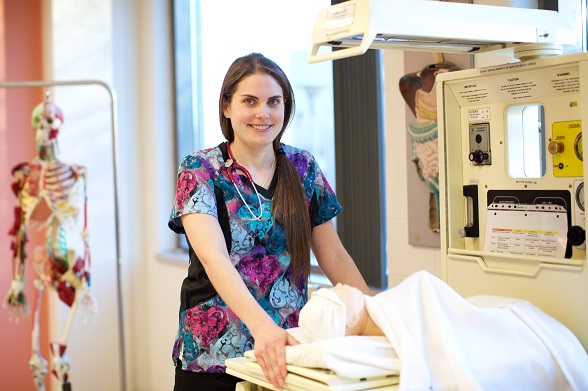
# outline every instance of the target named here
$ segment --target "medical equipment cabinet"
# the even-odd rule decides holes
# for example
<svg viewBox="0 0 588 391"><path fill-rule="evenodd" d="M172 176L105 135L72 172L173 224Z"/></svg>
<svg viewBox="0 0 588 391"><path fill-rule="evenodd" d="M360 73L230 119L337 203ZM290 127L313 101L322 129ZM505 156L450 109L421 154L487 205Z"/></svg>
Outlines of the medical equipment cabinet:
<svg viewBox="0 0 588 391"><path fill-rule="evenodd" d="M586 254L584 176L587 170L583 155L582 125L588 123L588 53L576 53L440 74L436 78L439 130L441 241L442 278L462 296L486 294L517 297L528 300L572 330L584 346L588 350L588 276Z"/></svg>

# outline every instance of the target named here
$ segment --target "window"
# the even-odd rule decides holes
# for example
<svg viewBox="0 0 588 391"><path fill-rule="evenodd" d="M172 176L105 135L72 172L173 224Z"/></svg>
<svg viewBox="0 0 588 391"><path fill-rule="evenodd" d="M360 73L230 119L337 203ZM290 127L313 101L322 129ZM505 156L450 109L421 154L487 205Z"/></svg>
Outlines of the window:
<svg viewBox="0 0 588 391"><path fill-rule="evenodd" d="M539 104L511 106L506 110L508 150L508 167L509 175L514 178L540 178L544 176L546 171L545 142L544 106Z"/></svg>
<svg viewBox="0 0 588 391"><path fill-rule="evenodd" d="M319 10L330 5L330 0L306 0L298 1L288 8L282 3L269 0L259 0L253 3L236 0L215 1L197 0L176 0L174 9L176 29L175 41L176 57L178 148L178 161L192 151L217 145L224 140L220 130L218 115L218 98L223 78L232 61L238 57L253 52L260 52L277 63L287 74L293 87L296 100L296 114L282 141L313 153L332 186L335 187L335 169L332 70L331 63L308 64L307 58L311 40L312 28Z"/></svg>

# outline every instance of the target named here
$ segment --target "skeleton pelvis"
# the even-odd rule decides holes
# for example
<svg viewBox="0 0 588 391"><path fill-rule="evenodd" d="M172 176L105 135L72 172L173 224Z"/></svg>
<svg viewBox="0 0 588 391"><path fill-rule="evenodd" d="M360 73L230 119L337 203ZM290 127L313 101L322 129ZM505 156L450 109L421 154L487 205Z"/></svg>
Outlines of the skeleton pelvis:
<svg viewBox="0 0 588 391"><path fill-rule="evenodd" d="M43 281L45 285L57 291L59 297L66 305L71 306L73 303L76 289L82 286L82 277L83 260L77 256L73 250L68 251L68 263L53 259L49 256L43 246L35 246L32 261L32 266L35 271Z"/></svg>

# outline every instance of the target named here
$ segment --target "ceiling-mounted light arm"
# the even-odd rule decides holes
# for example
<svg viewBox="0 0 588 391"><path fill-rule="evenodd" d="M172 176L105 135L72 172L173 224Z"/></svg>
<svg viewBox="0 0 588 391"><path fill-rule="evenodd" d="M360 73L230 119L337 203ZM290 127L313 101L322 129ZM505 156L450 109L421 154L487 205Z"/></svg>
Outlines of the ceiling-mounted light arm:
<svg viewBox="0 0 588 391"><path fill-rule="evenodd" d="M576 39L572 27L555 11L420 0L351 0L320 10L314 29L312 46L308 61L312 63L360 55L366 52L368 48L392 49L448 53L479 53L529 44L554 46L575 45ZM319 54L320 47L340 47L344 49Z"/></svg>
<svg viewBox="0 0 588 391"><path fill-rule="evenodd" d="M370 47L376 37L377 33L373 25L370 24L370 11L369 2L365 1L359 2L353 1L338 4L320 11L313 33L313 43L309 60L310 63L337 59L360 55L364 54ZM341 46L343 42L337 41L344 36L351 37L360 37L359 41L354 45L347 45ZM317 54L321 46L328 46L341 47L340 50Z"/></svg>

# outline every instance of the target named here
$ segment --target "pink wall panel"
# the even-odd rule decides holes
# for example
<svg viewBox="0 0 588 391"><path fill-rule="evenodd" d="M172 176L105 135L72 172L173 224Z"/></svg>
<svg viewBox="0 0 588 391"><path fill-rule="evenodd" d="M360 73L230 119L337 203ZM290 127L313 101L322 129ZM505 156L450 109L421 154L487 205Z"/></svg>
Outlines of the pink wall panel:
<svg viewBox="0 0 588 391"><path fill-rule="evenodd" d="M43 89L15 88L2 88L0 92L0 298L3 299L10 286L12 270L12 253L10 249L11 238L7 235L13 221L13 209L15 205L15 198L10 189L12 167L18 163L31 160L35 155L34 135L30 125L30 119L32 108L44 98ZM43 60L41 0L16 1L12 0L0 0L0 81L41 80L43 77ZM9 321L7 309L1 308L0 316L0 390L35 390L28 364L30 355L32 316L30 315L18 323ZM31 269L27 263L27 274L26 293L32 308L35 297ZM49 359L46 320L43 326L41 343L44 358ZM47 314L43 313L42 318L47 319Z"/></svg>

